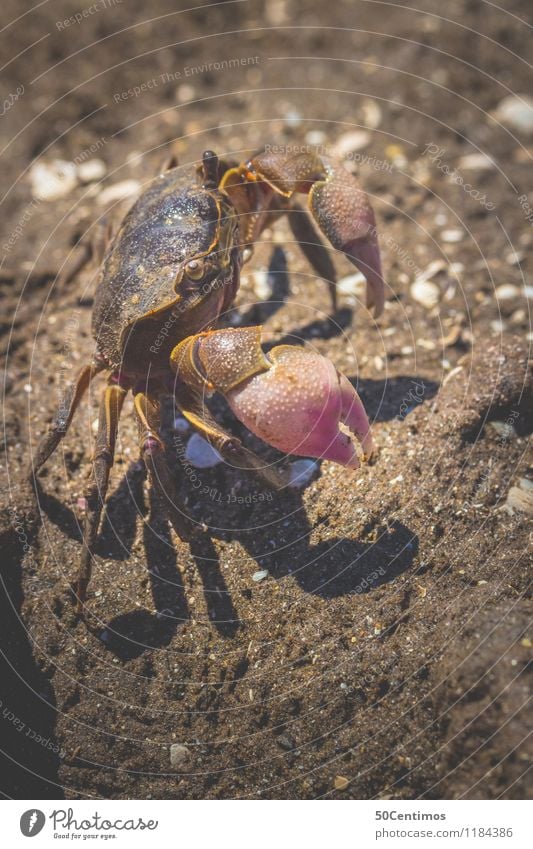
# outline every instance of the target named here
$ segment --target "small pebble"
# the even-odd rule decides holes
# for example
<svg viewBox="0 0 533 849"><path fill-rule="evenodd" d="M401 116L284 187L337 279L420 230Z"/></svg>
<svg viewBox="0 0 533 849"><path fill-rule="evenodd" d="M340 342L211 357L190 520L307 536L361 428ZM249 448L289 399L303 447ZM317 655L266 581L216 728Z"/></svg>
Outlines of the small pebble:
<svg viewBox="0 0 533 849"><path fill-rule="evenodd" d="M282 734L278 736L277 741L280 746L287 751L294 749L296 744L294 738L288 735Z"/></svg>
<svg viewBox="0 0 533 849"><path fill-rule="evenodd" d="M337 775L334 780L334 785L335 789L340 791L344 790L348 787L349 783L349 779L343 776Z"/></svg>
<svg viewBox="0 0 533 849"><path fill-rule="evenodd" d="M202 468L204 469L211 468L222 462L222 457L208 441L198 434L194 433L189 440L187 446L185 453L185 457L186 461L196 468Z"/></svg>
<svg viewBox="0 0 533 849"><path fill-rule="evenodd" d="M460 158L458 165L459 169L468 170L482 170L495 168L495 163L488 155L481 153L473 153Z"/></svg>
<svg viewBox="0 0 533 849"><path fill-rule="evenodd" d="M503 421L494 420L494 421L489 422L489 426L494 430L502 437L506 440L508 440L516 436L516 431L512 424L507 422Z"/></svg>
<svg viewBox="0 0 533 849"><path fill-rule="evenodd" d="M301 113L297 110L291 107L286 113L284 119L285 126L289 128L294 129L298 128L302 123L303 119Z"/></svg>
<svg viewBox="0 0 533 849"><path fill-rule="evenodd" d="M448 268L448 264L442 259L438 259L429 263L429 264L420 275L416 278L415 282L429 280Z"/></svg>
<svg viewBox="0 0 533 849"><path fill-rule="evenodd" d="M533 298L533 286L525 286L524 289L524 293L526 298L531 299Z"/></svg>
<svg viewBox="0 0 533 849"><path fill-rule="evenodd" d="M315 460L309 459L301 459L291 463L290 467L289 480L288 486L297 488L305 486L312 478L318 468L318 464Z"/></svg>
<svg viewBox="0 0 533 849"><path fill-rule="evenodd" d="M185 103L194 99L196 93L194 87L188 84L183 84L178 87L177 92L177 98L179 103Z"/></svg>
<svg viewBox="0 0 533 849"><path fill-rule="evenodd" d="M512 250L505 255L505 261L510 265L518 265L525 259L526 255L524 252Z"/></svg>
<svg viewBox="0 0 533 849"><path fill-rule="evenodd" d="M363 101L362 108L363 122L368 128L373 129L377 128L381 124L382 118L382 111L378 103L371 99L366 99Z"/></svg>
<svg viewBox="0 0 533 849"><path fill-rule="evenodd" d="M267 578L270 572L266 569L262 569L264 570L259 570L255 572L252 576L252 580L255 582L260 582Z"/></svg>
<svg viewBox="0 0 533 849"><path fill-rule="evenodd" d="M76 167L72 162L56 159L50 163L38 162L32 166L29 173L32 189L32 195L37 199L43 201L52 201L67 196L78 184Z"/></svg>
<svg viewBox="0 0 533 849"><path fill-rule="evenodd" d="M260 301L265 301L271 298L272 294L272 287L270 281L270 275L266 269L259 269L251 272L252 281L252 285L254 293Z"/></svg>
<svg viewBox="0 0 533 849"><path fill-rule="evenodd" d="M385 148L385 155L388 160L392 161L393 164L399 168L403 168L407 166L408 162L407 158L405 156L404 151L402 147L398 145L393 144L389 145Z"/></svg>
<svg viewBox="0 0 533 849"><path fill-rule="evenodd" d="M533 481L527 478L520 478L518 482L518 486L514 486L510 488L507 498L506 503L511 512L515 510L529 514L533 514Z"/></svg>
<svg viewBox="0 0 533 849"><path fill-rule="evenodd" d="M350 154L366 148L370 144L371 136L368 132L361 130L354 130L342 134L337 140L332 150L334 156L342 159Z"/></svg>
<svg viewBox="0 0 533 849"><path fill-rule="evenodd" d="M504 284L497 287L495 291L495 295L498 300L510 300L514 298L519 297L520 291L518 287L512 284Z"/></svg>
<svg viewBox="0 0 533 849"><path fill-rule="evenodd" d="M141 191L141 184L136 180L131 179L116 183L103 190L98 196L97 200L100 205L107 205L133 196L137 194Z"/></svg>
<svg viewBox="0 0 533 849"><path fill-rule="evenodd" d="M425 350L432 351L436 349L436 343L431 340L424 339L420 339L418 340L417 341L417 345Z"/></svg>
<svg viewBox="0 0 533 849"><path fill-rule="evenodd" d="M511 95L504 98L498 105L493 115L498 120L502 123L515 129L527 133L533 133L533 99L526 95Z"/></svg>
<svg viewBox="0 0 533 849"><path fill-rule="evenodd" d="M338 281L336 289L338 293L347 296L354 301L359 300L365 295L366 289L366 281L364 275L359 272L347 276Z"/></svg>
<svg viewBox="0 0 533 849"><path fill-rule="evenodd" d="M190 757L190 753L188 749L185 745L176 743L171 745L170 750L170 764L175 769L183 770L187 766Z"/></svg>
<svg viewBox="0 0 533 849"><path fill-rule="evenodd" d="M106 164L102 159L94 158L77 166L77 176L80 182L85 184L102 180L105 176L107 172L107 168Z"/></svg>
<svg viewBox="0 0 533 849"><path fill-rule="evenodd" d="M269 0L265 7L265 15L268 23L274 26L280 26L287 22L288 18L288 12L285 0Z"/></svg>
<svg viewBox="0 0 533 849"><path fill-rule="evenodd" d="M411 285L410 290L412 298L427 309L431 309L438 304L440 297L440 290L438 286L428 280L418 279Z"/></svg>
<svg viewBox="0 0 533 849"><path fill-rule="evenodd" d="M450 229L442 231L441 236L442 241L449 243L456 243L460 241L464 238L464 231L459 229Z"/></svg>
<svg viewBox="0 0 533 849"><path fill-rule="evenodd" d="M313 145L321 145L325 144L327 140L327 136L323 131L317 130L313 130L308 132L305 136L305 140L307 144Z"/></svg>

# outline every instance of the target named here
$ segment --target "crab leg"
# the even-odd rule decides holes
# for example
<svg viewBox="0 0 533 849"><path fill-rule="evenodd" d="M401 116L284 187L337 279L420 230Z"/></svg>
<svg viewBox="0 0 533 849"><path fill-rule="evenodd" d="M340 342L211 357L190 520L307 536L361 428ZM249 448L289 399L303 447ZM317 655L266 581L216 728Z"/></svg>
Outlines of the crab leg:
<svg viewBox="0 0 533 849"><path fill-rule="evenodd" d="M34 476L44 464L60 443L69 428L75 413L94 376L106 368L105 364L100 362L95 362L84 367L78 375L76 381L69 385L61 402L54 421L52 425L39 444L36 456L33 461L30 477Z"/></svg>
<svg viewBox="0 0 533 849"><path fill-rule="evenodd" d="M111 384L106 387L100 408L93 463L93 471L94 483L87 497L87 513L83 537L83 547L78 576L76 593L78 614L82 615L87 588L90 582L92 570L93 549L97 538L101 514L107 491L110 471L114 461L115 447L119 419L123 404L128 390L117 384Z"/></svg>
<svg viewBox="0 0 533 849"><path fill-rule="evenodd" d="M276 346L266 356L261 347L261 326L207 332L184 340L172 352L171 363L180 378L190 385L196 381L197 386L222 392L239 420L266 443L286 453L331 460L349 468L358 468L359 462L354 441L338 425L345 425L361 444L364 459L369 459L374 450L369 422L361 400L347 378L340 374L329 360L314 352L288 345Z"/></svg>
<svg viewBox="0 0 533 849"><path fill-rule="evenodd" d="M295 193L307 194L310 215L333 247L343 252L347 257L365 276L367 283L367 306L377 317L383 310L385 293L374 213L366 194L355 177L331 158L310 152L294 153L265 151L253 157L246 165L231 169L224 175L221 186L230 196L239 213L245 216L244 242L253 242L268 223L272 210L276 206L275 197L285 199L285 207L290 208ZM313 263L318 272L327 267L326 247L305 235L313 232L302 224L295 234L307 256L318 261Z"/></svg>
<svg viewBox="0 0 533 849"><path fill-rule="evenodd" d="M173 476L167 461L165 447L159 433L160 425L159 403L142 392L136 394L134 398L134 407L138 422L141 447L141 455L146 465L151 483L175 531L182 541L189 541L193 534L194 530L192 521L180 504Z"/></svg>

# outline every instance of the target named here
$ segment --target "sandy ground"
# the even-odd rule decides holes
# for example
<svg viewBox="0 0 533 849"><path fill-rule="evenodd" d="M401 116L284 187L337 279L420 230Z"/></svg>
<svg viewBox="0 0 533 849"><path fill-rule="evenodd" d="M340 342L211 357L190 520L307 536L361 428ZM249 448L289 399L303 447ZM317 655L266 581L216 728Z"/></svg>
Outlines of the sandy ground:
<svg viewBox="0 0 533 849"><path fill-rule="evenodd" d="M2 122L2 351L5 357L0 643L4 660L0 712L3 794L17 798L521 798L527 794L527 666L531 656L531 375L528 369L531 280L531 117L526 107L513 122L499 105L504 97L530 93L532 78L526 59L529 3L513 1L503 10L475 0L451 0L441 18L442 3L426 0L416 10L380 2L256 2L226 2L181 13L172 2L143 3L125 0L74 18L79 2L46 3L15 22L25 5L11 0L4 4L4 93ZM100 383L81 409L66 439L40 477L41 523L32 512L24 481L27 462L55 410L64 383L93 353L90 322L96 268L88 266L67 284L57 277L120 194L143 187L171 151L186 168L208 147L238 159L264 144L340 144L370 195L377 214L389 301L377 323L364 309L347 260L332 253L340 284L338 312L330 319L327 286L315 278L282 220L266 234L245 271L232 322L263 323L272 336L312 345L354 381L372 420L379 451L377 462L354 473L323 461L306 487L277 494L224 464L197 471L201 493L175 456L176 483L193 516L210 530L192 547L177 540L146 487L130 405L124 413L85 623L76 620L69 591L80 554L80 530ZM54 199L36 199L35 164L63 160L78 177ZM265 458L289 463L238 425L222 402L215 402L215 415ZM82 185L78 166L99 159L102 175ZM120 183L115 199L103 193Z"/></svg>

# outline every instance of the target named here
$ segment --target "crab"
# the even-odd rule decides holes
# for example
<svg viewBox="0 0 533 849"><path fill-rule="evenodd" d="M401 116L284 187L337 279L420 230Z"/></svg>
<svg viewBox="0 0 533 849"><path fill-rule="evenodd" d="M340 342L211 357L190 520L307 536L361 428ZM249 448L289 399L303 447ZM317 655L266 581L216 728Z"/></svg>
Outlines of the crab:
<svg viewBox="0 0 533 849"><path fill-rule="evenodd" d="M360 442L363 459L368 459L374 450L369 421L360 398L350 382L325 357L300 346L280 345L264 353L262 327L215 328L236 297L241 267L263 230L282 214L288 214L293 233L314 270L329 283L333 307L335 303L334 271L329 253L315 231L311 218L334 248L344 253L367 278L367 305L377 316L383 308L385 285L382 277L374 215L367 197L352 174L328 158L311 153L291 154L263 151L242 165L228 164L206 150L195 173L184 174L173 159L133 204L106 250L100 270L92 320L96 354L67 389L52 425L41 441L32 463L31 481L65 436L84 394L97 374L107 372L107 381L101 402L93 458L93 480L87 495L82 552L75 589L78 614L82 615L91 576L93 554L113 461L120 413L128 393L132 391L139 430L141 457L177 535L186 542L199 530L179 501L160 430L161 401L172 394L176 407L190 424L213 445L229 464L259 474L270 486L281 490L287 483L287 473L268 464L217 423L205 404L205 397L216 390L225 396L234 414L253 434L282 452L331 460L350 468L358 468L359 461L352 435ZM297 195L307 195L308 212L296 203Z"/></svg>

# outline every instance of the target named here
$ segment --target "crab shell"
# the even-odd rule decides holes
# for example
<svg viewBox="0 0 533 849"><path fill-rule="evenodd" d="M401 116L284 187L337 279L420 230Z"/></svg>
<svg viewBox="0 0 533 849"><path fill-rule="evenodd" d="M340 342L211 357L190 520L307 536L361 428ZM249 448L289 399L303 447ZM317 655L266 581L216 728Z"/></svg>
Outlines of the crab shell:
<svg viewBox="0 0 533 849"><path fill-rule="evenodd" d="M232 301L238 288L240 260L238 241L238 217L229 199L215 188L191 185L190 175L184 175L174 168L157 177L142 194L127 214L106 255L101 269L93 313L92 331L100 354L111 367L131 375L146 375L169 371L169 358L173 345L189 335L213 325L220 314ZM186 273L191 261L201 261L205 272L200 280L194 280Z"/></svg>

